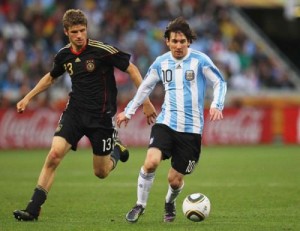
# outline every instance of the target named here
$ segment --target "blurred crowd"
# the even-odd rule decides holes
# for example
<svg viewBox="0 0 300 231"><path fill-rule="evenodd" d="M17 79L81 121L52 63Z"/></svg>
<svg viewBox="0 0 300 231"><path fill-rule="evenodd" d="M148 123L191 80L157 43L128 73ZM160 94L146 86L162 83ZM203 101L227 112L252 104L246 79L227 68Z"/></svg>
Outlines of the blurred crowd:
<svg viewBox="0 0 300 231"><path fill-rule="evenodd" d="M109 43L132 55L132 62L137 64L143 76L155 57L167 51L163 38L164 31L169 21L179 16L184 16L198 35L198 39L192 44L193 48L203 52L210 56L226 78L229 91L234 90L252 94L264 89L295 89L295 85L289 79L288 72L281 67L276 60L266 56L260 46L248 38L231 20L226 7L219 5L216 0L73 0L1 0L0 11L0 109L12 106L38 82L41 77L51 69L54 55L68 42L63 32L61 20L65 11L70 8L79 8L85 12L88 18L88 30L90 38ZM45 106L60 107L65 105L70 89L70 80L66 73L48 91L39 95L31 106L34 107ZM132 97L136 90L127 75L116 70L120 101L126 102ZM159 85L151 96L154 100L161 97L162 91Z"/></svg>

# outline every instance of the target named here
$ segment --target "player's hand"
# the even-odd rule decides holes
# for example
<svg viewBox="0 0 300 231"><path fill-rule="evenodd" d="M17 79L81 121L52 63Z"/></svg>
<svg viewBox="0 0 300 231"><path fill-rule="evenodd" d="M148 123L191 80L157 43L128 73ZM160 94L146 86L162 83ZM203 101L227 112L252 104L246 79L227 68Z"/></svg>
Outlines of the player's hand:
<svg viewBox="0 0 300 231"><path fill-rule="evenodd" d="M222 111L218 110L220 109L214 108L210 108L209 115L210 113L210 121L220 120L223 119Z"/></svg>
<svg viewBox="0 0 300 231"><path fill-rule="evenodd" d="M29 102L29 101L24 98L23 99L19 101L16 105L17 111L19 113L23 113L27 106Z"/></svg>
<svg viewBox="0 0 300 231"><path fill-rule="evenodd" d="M120 129L122 123L125 122L125 127L126 127L129 121L129 119L125 116L125 112L122 112L118 114L116 119L117 125Z"/></svg>
<svg viewBox="0 0 300 231"><path fill-rule="evenodd" d="M149 125L155 122L157 115L156 110L152 103L149 101L150 102L145 102L143 105L143 112L146 117L147 117L147 121L148 125Z"/></svg>

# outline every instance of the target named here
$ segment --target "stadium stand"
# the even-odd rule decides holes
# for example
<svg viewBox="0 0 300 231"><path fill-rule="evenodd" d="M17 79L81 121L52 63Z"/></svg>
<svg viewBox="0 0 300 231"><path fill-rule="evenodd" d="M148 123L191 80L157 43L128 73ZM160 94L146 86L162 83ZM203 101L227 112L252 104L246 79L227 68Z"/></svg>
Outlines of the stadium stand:
<svg viewBox="0 0 300 231"><path fill-rule="evenodd" d="M286 90L294 92L298 89L298 79L291 77L284 62L268 52L260 43L242 30L241 25L232 22L232 15L226 6L220 5L216 1L200 0L177 0L169 1L165 0L139 1L116 0L112 1L106 0L61 1L57 0L18 0L12 1L2 0L0 7L0 108L6 108L14 105L51 67L54 54L67 42L61 26L61 19L65 10L69 8L80 8L87 14L89 21L89 34L91 38L110 43L132 54L132 60L140 69L144 75L155 57L166 50L162 42L164 30L168 21L182 14L198 34L198 39L191 46L211 56L228 81L229 92L241 92L247 95L255 95L259 92L271 90ZM70 82L67 74L57 82L51 90L40 95L30 106L35 107L43 106L58 107L63 107L70 89ZM116 72L116 76L119 88L119 99L125 102L133 96L135 89L126 75ZM161 92L159 86L153 94L154 98L160 96Z"/></svg>

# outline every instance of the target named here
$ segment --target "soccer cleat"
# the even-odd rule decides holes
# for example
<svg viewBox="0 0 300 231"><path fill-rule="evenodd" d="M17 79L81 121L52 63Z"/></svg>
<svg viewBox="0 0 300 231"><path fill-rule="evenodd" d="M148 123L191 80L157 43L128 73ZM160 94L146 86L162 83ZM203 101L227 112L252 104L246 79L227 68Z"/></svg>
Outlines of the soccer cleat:
<svg viewBox="0 0 300 231"><path fill-rule="evenodd" d="M36 221L38 220L38 216L34 216L26 211L27 210L15 210L13 213L14 216L17 220L22 221Z"/></svg>
<svg viewBox="0 0 300 231"><path fill-rule="evenodd" d="M175 220L176 214L175 202L171 203L165 203L165 207L164 222L173 222Z"/></svg>
<svg viewBox="0 0 300 231"><path fill-rule="evenodd" d="M135 205L126 215L126 220L129 222L133 223L138 221L139 217L143 214L144 214L144 212L145 208L141 205Z"/></svg>
<svg viewBox="0 0 300 231"><path fill-rule="evenodd" d="M129 158L129 153L128 149L124 146L118 138L116 138L115 141L115 145L114 150L115 148L114 152L118 152L120 161L122 162L126 162Z"/></svg>

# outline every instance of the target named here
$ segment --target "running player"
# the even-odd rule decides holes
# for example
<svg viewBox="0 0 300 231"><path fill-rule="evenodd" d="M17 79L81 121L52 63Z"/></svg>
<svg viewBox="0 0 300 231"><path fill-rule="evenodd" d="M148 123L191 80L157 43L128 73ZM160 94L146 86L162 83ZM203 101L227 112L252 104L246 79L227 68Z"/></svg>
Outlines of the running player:
<svg viewBox="0 0 300 231"><path fill-rule="evenodd" d="M202 134L204 123L204 100L207 80L212 82L214 94L209 113L212 121L223 119L222 111L226 92L226 83L220 72L209 57L199 51L189 48L191 44L196 37L195 33L191 30L188 23L181 17L179 17L169 23L164 35L166 43L170 51L158 57L150 67L146 76L133 99L127 106L124 111L117 116L117 125L120 126L124 122L126 127L129 120L138 108L147 98L157 83L161 81L164 86L165 94L164 101L161 112L157 118L156 122L151 131L150 142L145 161L139 172L137 187L137 200L135 206L125 215L128 222L136 222L143 213L146 207L150 190L154 180L156 170L162 160L171 159L171 167L168 173L168 180L169 184L167 193L165 199L165 206L164 221L169 222L174 221L176 214L176 209L175 200L184 187L184 176L192 172L200 159Z"/></svg>
<svg viewBox="0 0 300 231"><path fill-rule="evenodd" d="M55 132L50 150L47 156L39 177L37 184L31 199L27 206L24 210L15 210L13 213L16 219L26 221L30 221L37 220L42 206L53 183L56 169L64 157L70 149L75 150L80 139L85 135L90 141L93 152L93 162L94 174L101 179L107 177L110 171L115 168L119 159L124 162L128 160L128 150L115 138L114 119L117 108L116 102L117 96L117 92L116 83L114 75L114 67L128 73L137 88L143 80L136 66L130 62L130 55L119 50L117 48L99 41L88 39L87 34L87 19L81 10L70 9L66 11L63 17L64 34L69 38L69 43L58 52L54 60L54 64L52 70L41 78L37 84L21 101L17 103L17 110L20 114L25 110L28 104L33 97L50 87L57 78L67 71L72 81L72 90L69 96L69 101L64 112L62 114ZM155 110L148 98L144 104L144 112L147 117L148 123L152 122L156 116Z"/></svg>

